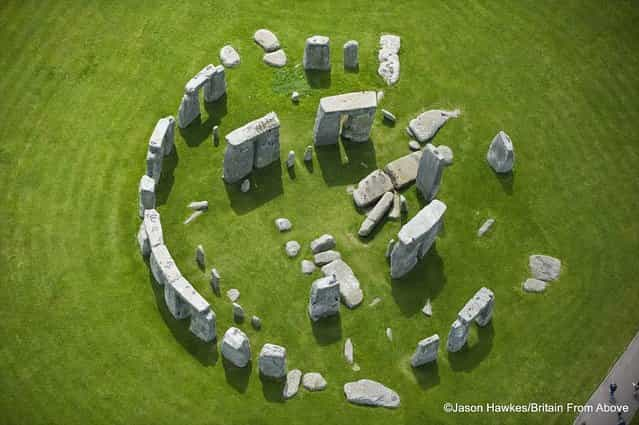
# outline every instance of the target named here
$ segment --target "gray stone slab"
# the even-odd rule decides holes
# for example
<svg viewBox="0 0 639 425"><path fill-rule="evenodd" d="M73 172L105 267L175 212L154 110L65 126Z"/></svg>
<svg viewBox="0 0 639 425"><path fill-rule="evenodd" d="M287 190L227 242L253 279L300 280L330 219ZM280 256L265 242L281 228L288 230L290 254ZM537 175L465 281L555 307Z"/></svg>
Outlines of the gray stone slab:
<svg viewBox="0 0 639 425"><path fill-rule="evenodd" d="M329 276L315 280L311 287L309 299L308 310L309 317L314 321L317 321L323 318L338 314L339 314L339 300L340 296L339 285L334 276Z"/></svg>
<svg viewBox="0 0 639 425"><path fill-rule="evenodd" d="M378 169L374 171L361 180L353 192L353 199L357 207L362 208L378 201L385 193L393 190L393 184L390 176L381 170Z"/></svg>
<svg viewBox="0 0 639 425"><path fill-rule="evenodd" d="M315 35L306 39L303 60L303 66L305 70L312 70L327 71L331 69L330 52L330 41L328 37L319 35Z"/></svg>
<svg viewBox="0 0 639 425"><path fill-rule="evenodd" d="M344 44L343 48L344 58L344 69L354 70L358 69L359 65L359 46L358 42L354 40L350 40Z"/></svg>
<svg viewBox="0 0 639 425"><path fill-rule="evenodd" d="M268 65L273 67L280 68L286 65L287 61L287 57L283 49L279 49L279 50L272 52L265 53L263 56L263 62Z"/></svg>
<svg viewBox="0 0 639 425"><path fill-rule="evenodd" d="M279 49L280 45L279 41L274 33L267 29L258 29L254 34L253 38L255 42L267 52L271 52Z"/></svg>
<svg viewBox="0 0 639 425"><path fill-rule="evenodd" d="M423 143L431 140L450 118L455 118L459 115L459 111L429 110L422 113L408 123L410 132L419 142Z"/></svg>
<svg viewBox="0 0 639 425"><path fill-rule="evenodd" d="M310 247L313 254L317 254L317 253L335 248L336 244L335 238L329 234L324 234L310 242Z"/></svg>
<svg viewBox="0 0 639 425"><path fill-rule="evenodd" d="M152 248L150 258L150 267L155 280L161 285L166 285L178 279L182 276L166 245L162 244Z"/></svg>
<svg viewBox="0 0 639 425"><path fill-rule="evenodd" d="M558 259L550 256L537 254L529 256L529 266L531 274L537 279L548 281L558 280L561 269L561 261Z"/></svg>
<svg viewBox="0 0 639 425"><path fill-rule="evenodd" d="M366 218L360 227L358 234L361 237L367 237L377 225L381 222L391 209L395 195L391 192L386 192L373 208L367 213Z"/></svg>
<svg viewBox="0 0 639 425"><path fill-rule="evenodd" d="M286 348L275 344L265 343L263 346L259 354L258 363L259 370L262 376L274 379L279 379L284 378L287 374Z"/></svg>
<svg viewBox="0 0 639 425"><path fill-rule="evenodd" d="M248 364L251 358L250 342L246 334L236 327L231 327L224 334L221 346L221 353L224 358L237 367L246 367Z"/></svg>
<svg viewBox="0 0 639 425"><path fill-rule="evenodd" d="M420 161L422 157L422 151L416 151L392 161L384 167L384 171L390 178L394 188L398 191L411 184L416 180L418 172Z"/></svg>
<svg viewBox="0 0 639 425"><path fill-rule="evenodd" d="M418 342L416 349L411 359L411 367L418 367L423 365L437 360L440 339L438 335L435 334Z"/></svg>
<svg viewBox="0 0 639 425"><path fill-rule="evenodd" d="M356 308L363 300L363 293L360 287L359 281L356 277L351 268L341 259L337 259L326 265L321 268L322 272L325 276L334 276L339 286L340 297L343 303L349 308Z"/></svg>
<svg viewBox="0 0 639 425"><path fill-rule="evenodd" d="M514 166L515 160L514 148L510 138L504 131L500 131L493 139L489 147L486 158L489 164L496 173L506 173L511 172Z"/></svg>
<svg viewBox="0 0 639 425"><path fill-rule="evenodd" d="M314 263L318 266L323 266L331 262L341 258L340 252L332 250L328 250L326 251L320 252L314 255Z"/></svg>
<svg viewBox="0 0 639 425"><path fill-rule="evenodd" d="M545 291L548 282L532 278L528 278L522 285L523 290L527 292L539 293Z"/></svg>
<svg viewBox="0 0 639 425"><path fill-rule="evenodd" d="M396 392L380 383L369 379L362 379L357 381L344 384L344 392L347 399L350 403L367 406L376 406L390 408L397 408L400 404L400 397Z"/></svg>
<svg viewBox="0 0 639 425"><path fill-rule="evenodd" d="M419 164L416 180L416 184L417 188L426 202L429 202L435 198L439 190L441 183L443 171L445 167L444 158L440 152L431 144L427 144L423 151Z"/></svg>

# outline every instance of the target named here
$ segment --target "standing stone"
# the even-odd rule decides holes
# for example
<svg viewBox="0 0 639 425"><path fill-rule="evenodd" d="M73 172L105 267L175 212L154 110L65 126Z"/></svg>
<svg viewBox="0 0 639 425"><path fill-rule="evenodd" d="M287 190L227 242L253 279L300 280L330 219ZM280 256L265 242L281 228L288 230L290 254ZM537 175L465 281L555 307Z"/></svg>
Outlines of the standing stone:
<svg viewBox="0 0 639 425"><path fill-rule="evenodd" d="M459 312L457 318L452 325L448 337L447 346L448 352L458 352L466 343L470 325L474 321L480 327L486 326L490 321L492 317L494 306L494 294L489 288L481 287Z"/></svg>
<svg viewBox="0 0 639 425"><path fill-rule="evenodd" d="M150 177L154 180L156 186L158 185L161 177L162 163L162 155L159 153L155 153L148 149L146 159L146 175Z"/></svg>
<svg viewBox="0 0 639 425"><path fill-rule="evenodd" d="M484 222L478 230L477 233L477 237L481 237L490 230L494 223L495 223L495 219L491 218L489 218Z"/></svg>
<svg viewBox="0 0 639 425"><path fill-rule="evenodd" d="M240 291L235 288L232 288L228 290L226 294L230 301L234 303L240 296Z"/></svg>
<svg viewBox="0 0 639 425"><path fill-rule="evenodd" d="M304 153L304 161L307 162L307 163L312 161L312 157L313 153L312 146L307 146Z"/></svg>
<svg viewBox="0 0 639 425"><path fill-rule="evenodd" d="M344 392L346 397L349 402L358 405L386 407L387 408L397 408L400 404L400 397L396 392L380 383L369 379L362 379L357 381L344 384Z"/></svg>
<svg viewBox="0 0 639 425"><path fill-rule="evenodd" d="M397 220L401 217L401 206L400 197L399 193L395 192L393 198L393 202L391 210L388 216L390 219Z"/></svg>
<svg viewBox="0 0 639 425"><path fill-rule="evenodd" d="M438 360L437 359L440 339L437 333L418 342L416 349L411 359L411 366L415 368L430 362Z"/></svg>
<svg viewBox="0 0 639 425"><path fill-rule="evenodd" d="M178 126L181 128L185 128L199 116L200 114L199 98L198 91L191 93L185 93L181 101L178 112Z"/></svg>
<svg viewBox="0 0 639 425"><path fill-rule="evenodd" d="M193 334L205 342L209 342L216 339L216 314L209 308L201 313L193 313L191 316L191 320L189 328Z"/></svg>
<svg viewBox="0 0 639 425"><path fill-rule="evenodd" d="M323 376L319 373L313 372L305 373L302 378L302 385L309 391L320 391L326 389L327 383Z"/></svg>
<svg viewBox="0 0 639 425"><path fill-rule="evenodd" d="M261 375L268 378L276 379L280 379L285 377L287 373L286 354L286 349L281 346L267 343L263 345L258 358L258 365Z"/></svg>
<svg viewBox="0 0 639 425"><path fill-rule="evenodd" d="M214 293L219 296L220 294L220 275L217 269L216 268L212 268L210 272L210 282L211 288Z"/></svg>
<svg viewBox="0 0 639 425"><path fill-rule="evenodd" d="M149 261L152 274L156 282L161 286L165 286L182 277L181 273L178 268L175 262L171 256L166 245L161 244L151 248L150 260Z"/></svg>
<svg viewBox="0 0 639 425"><path fill-rule="evenodd" d="M352 342L350 338L347 338L344 345L344 356L347 362L347 363L352 365L354 362L354 351Z"/></svg>
<svg viewBox="0 0 639 425"><path fill-rule="evenodd" d="M285 66L287 62L287 58L285 53L283 49L278 50L273 52L265 53L263 56L263 62L270 66L279 68Z"/></svg>
<svg viewBox="0 0 639 425"><path fill-rule="evenodd" d="M405 214L408 212L408 206L407 201L404 195L400 195L400 208L402 213Z"/></svg>
<svg viewBox="0 0 639 425"><path fill-rule="evenodd" d="M205 253L204 249L202 245L198 245L196 249L196 261L199 266L203 268L205 267Z"/></svg>
<svg viewBox="0 0 639 425"><path fill-rule="evenodd" d="M368 212L364 221L359 229L358 234L361 237L369 236L372 231L383 219L387 214L393 204L394 196L393 192L386 192L382 198L378 202L373 209Z"/></svg>
<svg viewBox="0 0 639 425"><path fill-rule="evenodd" d="M232 305L233 314L233 318L236 323L240 323L244 321L245 317L245 313L244 310L240 304L234 302Z"/></svg>
<svg viewBox="0 0 639 425"><path fill-rule="evenodd" d="M303 66L305 70L313 70L326 71L330 70L330 42L328 37L316 35L306 39L305 48L303 58Z"/></svg>
<svg viewBox="0 0 639 425"><path fill-rule="evenodd" d="M392 342L393 340L393 333L391 328L386 328L385 333L386 335L388 340Z"/></svg>
<svg viewBox="0 0 639 425"><path fill-rule="evenodd" d="M212 133L212 137L214 146L218 146L219 144L219 126L217 125L216 124L213 128Z"/></svg>
<svg viewBox="0 0 639 425"><path fill-rule="evenodd" d="M251 357L250 344L247 335L239 329L231 326L224 334L221 347L221 353L224 358L237 367L245 367L249 362Z"/></svg>
<svg viewBox="0 0 639 425"><path fill-rule="evenodd" d="M244 179L246 180L243 180L240 186L240 189L242 193L247 193L250 189L251 185L250 184L250 180L248 179Z"/></svg>
<svg viewBox="0 0 639 425"><path fill-rule="evenodd" d="M329 263L321 268L322 272L325 276L334 276L339 286L339 292L341 300L348 308L352 309L358 306L363 300L363 292L360 287L360 283L349 266L340 258Z"/></svg>
<svg viewBox="0 0 639 425"><path fill-rule="evenodd" d="M377 99L375 91L362 91L326 97L320 99L313 131L314 146L333 145L338 144L341 129L341 135L353 142L365 142L369 140L377 105ZM343 115L347 118L342 123Z"/></svg>
<svg viewBox="0 0 639 425"><path fill-rule="evenodd" d="M545 281L532 278L529 278L524 282L522 286L524 291L529 292L537 293L544 292L546 288L547 284L547 282Z"/></svg>
<svg viewBox="0 0 639 425"><path fill-rule="evenodd" d="M265 29L258 29L254 34L254 41L267 52L271 52L280 49L280 44L277 38L274 33L269 30Z"/></svg>
<svg viewBox="0 0 639 425"><path fill-rule="evenodd" d="M311 287L308 311L310 318L315 322L322 318L331 316L339 313L339 300L340 298L339 285L334 276L328 276L314 281Z"/></svg>
<svg viewBox="0 0 639 425"><path fill-rule="evenodd" d="M163 235L163 231L160 219L160 214L154 209L147 209L144 213L144 218L140 226L140 230L138 234L138 240L142 256L146 258L150 256L152 249L160 245L164 245Z"/></svg>
<svg viewBox="0 0 639 425"><path fill-rule="evenodd" d="M290 168L294 167L295 163L295 152L291 150L292 151L289 151L287 159L287 167Z"/></svg>
<svg viewBox="0 0 639 425"><path fill-rule="evenodd" d="M168 156L172 151L174 143L174 134L175 118L169 115L168 117L162 118L157 122L155 127L149 140L148 150L161 156Z"/></svg>
<svg viewBox="0 0 639 425"><path fill-rule="evenodd" d="M256 330L260 330L262 325L261 323L261 319L257 316L253 315L251 319L251 323L253 328Z"/></svg>
<svg viewBox="0 0 639 425"><path fill-rule="evenodd" d="M558 259L550 256L542 255L531 255L529 258L529 265L530 271L534 278L546 281L553 281L559 278L561 267L561 261Z"/></svg>
<svg viewBox="0 0 639 425"><path fill-rule="evenodd" d="M299 102L300 96L299 92L295 91L293 91L291 95L291 100L293 103L297 103Z"/></svg>
<svg viewBox="0 0 639 425"><path fill-rule="evenodd" d="M409 122L408 130L409 134L416 138L421 143L426 142L433 138L444 124L451 118L457 118L460 114L459 110L448 111L444 110L429 110L422 113Z"/></svg>
<svg viewBox="0 0 639 425"><path fill-rule="evenodd" d="M189 305L179 294L178 289L184 289L190 287L190 285L184 277L180 276L179 278L170 283L164 284L164 297L167 308L173 317L178 320L184 319L192 313Z"/></svg>
<svg viewBox="0 0 639 425"><path fill-rule="evenodd" d="M401 228L398 234L398 241L393 247L391 254L391 266L390 273L392 278L395 279L402 277L412 270L419 260L425 256L434 242L437 236L443 227L444 220L443 219L446 209L446 205L442 202L438 200L434 200L421 210L407 223Z"/></svg>
<svg viewBox="0 0 639 425"><path fill-rule="evenodd" d="M286 382L283 391L283 396L285 399L289 399L295 396L299 389L300 381L302 376L302 372L298 369L294 369L289 371L286 377Z"/></svg>
<svg viewBox="0 0 639 425"><path fill-rule="evenodd" d="M292 228L292 224L289 219L285 218L277 218L275 221L276 228L277 228L279 232L284 232L289 230Z"/></svg>
<svg viewBox="0 0 639 425"><path fill-rule="evenodd" d="M327 250L314 255L314 263L318 266L323 266L331 262L341 258L341 254L339 252L332 250Z"/></svg>
<svg viewBox="0 0 639 425"><path fill-rule="evenodd" d="M512 171L515 161L514 148L510 138L504 131L500 131L493 139L489 147L486 158L490 166L498 173L508 173Z"/></svg>
<svg viewBox="0 0 639 425"><path fill-rule="evenodd" d="M447 350L450 352L456 352L460 350L465 344L467 340L469 329L469 325L463 323L458 319L453 322L453 323L449 332L447 344Z"/></svg>
<svg viewBox="0 0 639 425"><path fill-rule="evenodd" d="M449 166L453 164L453 161L454 157L453 152L451 148L445 145L439 145L436 150L440 153L443 158L443 162L445 166Z"/></svg>
<svg viewBox="0 0 639 425"><path fill-rule="evenodd" d="M428 298L426 303L422 309L422 313L427 316L430 317L432 316L432 306L430 298Z"/></svg>
<svg viewBox="0 0 639 425"><path fill-rule="evenodd" d="M208 210L209 205L208 201L193 201L188 204L188 208L195 211L200 211Z"/></svg>
<svg viewBox="0 0 639 425"><path fill-rule="evenodd" d="M384 172L378 169L372 172L358 183L357 187L353 192L353 200L358 208L362 208L378 201L385 193L393 190L393 184L391 178Z"/></svg>
<svg viewBox="0 0 639 425"><path fill-rule="evenodd" d="M332 249L336 247L336 242L333 236L329 234L325 234L310 242L310 247L313 254Z"/></svg>
<svg viewBox="0 0 639 425"><path fill-rule="evenodd" d="M226 88L225 73L224 66L219 65L215 67L214 66L212 74L208 83L203 86L204 101L208 103L214 102L223 97L226 93Z"/></svg>
<svg viewBox="0 0 639 425"><path fill-rule="evenodd" d="M224 68L222 65L216 67L211 64L209 64L187 82L184 91L184 95L181 102L178 113L178 127L185 128L200 115L199 94L199 90L202 89L205 102L214 102L223 96L226 92L226 86Z"/></svg>
<svg viewBox="0 0 639 425"><path fill-rule="evenodd" d="M139 187L139 217L142 218L144 217L145 210L155 209L156 204L155 185L155 181L150 177L146 175L143 175L140 180Z"/></svg>
<svg viewBox="0 0 639 425"><path fill-rule="evenodd" d="M293 257L297 256L301 248L300 244L296 241L288 241L285 246L285 250L288 256L292 258Z"/></svg>
<svg viewBox="0 0 639 425"><path fill-rule="evenodd" d="M358 69L359 65L359 46L358 42L354 40L350 40L344 44L343 48L344 54L344 69L354 70Z"/></svg>
<svg viewBox="0 0 639 425"><path fill-rule="evenodd" d="M221 48L219 56L221 61L224 66L228 68L232 68L237 67L240 63L240 57L237 51L233 47L229 45L225 45L225 46Z"/></svg>
<svg viewBox="0 0 639 425"><path fill-rule="evenodd" d="M303 274L305 274L309 275L313 273L315 271L316 267L314 263L308 260L302 260L301 265L301 270Z"/></svg>
<svg viewBox="0 0 639 425"><path fill-rule="evenodd" d="M429 202L434 199L438 192L440 186L444 167L444 158L433 145L427 144L421 157L417 174L416 183L417 188L422 195L425 201Z"/></svg>

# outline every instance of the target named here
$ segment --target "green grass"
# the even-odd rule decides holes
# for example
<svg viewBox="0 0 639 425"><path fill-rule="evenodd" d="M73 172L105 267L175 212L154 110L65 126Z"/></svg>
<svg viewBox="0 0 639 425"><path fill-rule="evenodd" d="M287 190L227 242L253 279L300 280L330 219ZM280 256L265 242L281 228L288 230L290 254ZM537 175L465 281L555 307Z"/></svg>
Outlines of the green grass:
<svg viewBox="0 0 639 425"><path fill-rule="evenodd" d="M629 1L411 2L328 1L324 2L179 2L159 6L153 2L55 1L0 3L0 184L3 189L0 202L0 424L344 424L495 424L572 424L572 415L446 415L443 402L584 402L639 327L637 277L639 273L639 174L639 74L637 4ZM200 242L223 277L223 290L236 286L247 313L262 316L264 329L257 333L245 324L255 356L265 341L287 346L290 366L323 373L330 385L321 393L302 392L294 399L282 404L273 385L260 382L255 361L250 374L225 369L218 351L190 336L186 323L173 321L136 248L137 183L144 169L145 145L158 117L176 113L185 82L207 63L218 63L218 50L230 42L242 55L241 67L227 71L227 102L203 109L202 120L176 136L176 154L166 160L159 197L165 240L185 276L207 297L218 315L218 337L232 324L229 301L211 295L206 274L196 268L193 251ZM408 150L404 127L419 111L432 107L460 108L463 116L448 123L435 139L454 148L455 164L446 170L439 198L448 204L445 233L425 260L406 280L392 283L382 254L401 224L389 221L367 242L355 236L363 217L354 209L345 187ZM376 120L370 144L321 150L311 171L300 162L304 147L309 144L319 97L350 91L384 88L383 106L399 116L395 128ZM282 157L292 148L299 155L294 179L281 164L253 174L254 189L246 195L221 183L223 147L211 145L210 128L218 123L222 134L273 109L280 116ZM313 329L305 311L311 280L299 272L299 260L309 256L308 241L323 233L335 234L340 252L359 277L365 293L364 305L354 311L342 310L341 319ZM441 348L438 365L414 372L407 362L417 341L436 332L444 339L458 309L483 284L496 292L496 309L492 325L472 332L468 349L450 356ZM402 407L392 411L349 406L341 391L344 382L364 377L380 380L401 394ZM333 69L329 79L308 81L298 68L305 38L316 33L331 36ZM527 256L535 252L563 259L562 278L543 295L524 294L519 286L527 276ZM402 35L401 80L388 89L376 75L376 43L382 31ZM512 179L496 178L483 159L491 138L503 128L514 141L518 163ZM275 30L286 51L290 66L280 71L264 66L251 34L261 26ZM344 73L340 46L350 38L360 41L360 73ZM188 201L209 199L211 210L189 226L183 226ZM344 338L352 337L361 372L350 371L341 355ZM301 257L287 260L282 245L291 238L303 243ZM295 228L288 234L277 234L272 220L280 215L292 219ZM490 235L478 241L475 231L488 215L498 220ZM420 206L414 187L406 190L411 217ZM419 311L430 296L435 316L426 320ZM304 94L298 106L289 101L291 89ZM383 336L386 326L394 330L393 344ZM366 306L376 295L384 299L376 308Z"/></svg>

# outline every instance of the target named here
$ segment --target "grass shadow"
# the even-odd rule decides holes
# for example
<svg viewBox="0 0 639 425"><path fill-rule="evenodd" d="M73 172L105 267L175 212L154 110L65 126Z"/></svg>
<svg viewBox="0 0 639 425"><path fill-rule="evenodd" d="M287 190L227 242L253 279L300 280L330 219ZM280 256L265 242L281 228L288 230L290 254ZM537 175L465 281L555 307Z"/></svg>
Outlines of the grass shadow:
<svg viewBox="0 0 639 425"><path fill-rule="evenodd" d="M321 88L330 88L331 84L331 70L324 71L316 70L305 70L305 74L306 80L309 86L314 89Z"/></svg>
<svg viewBox="0 0 639 425"><path fill-rule="evenodd" d="M225 187L232 209L237 213L241 215L245 214L283 194L282 174L281 163L279 160L263 168L259 169L254 169L249 177L251 184L251 189L246 193L242 193L240 189L240 183L229 184L225 182Z"/></svg>
<svg viewBox="0 0 639 425"><path fill-rule="evenodd" d="M470 347L467 342L460 351L454 353L448 352L448 358L451 369L455 371L471 371L480 364L483 359L485 359L490 352L492 348L494 336L494 329L491 321L486 326L482 327L471 325L476 327L477 331L478 341Z"/></svg>
<svg viewBox="0 0 639 425"><path fill-rule="evenodd" d="M154 294L158 310L165 323L177 341L194 357L204 366L212 366L216 364L218 360L217 344L214 342L207 343L201 340L191 333L189 329L190 318L179 320L175 319L167 308L164 298L164 290L155 280L149 270L149 282Z"/></svg>
<svg viewBox="0 0 639 425"><path fill-rule="evenodd" d="M409 317L416 313L420 314L428 298L434 300L443 288L446 282L446 277L443 262L434 244L424 258L420 260L414 268L406 275L400 279L391 279L391 293L400 310L404 316Z"/></svg>
<svg viewBox="0 0 639 425"><path fill-rule="evenodd" d="M296 169L295 171L296 166L295 165L291 167L288 167L287 165L287 171L290 179L295 180L296 178Z"/></svg>
<svg viewBox="0 0 639 425"><path fill-rule="evenodd" d="M508 195L512 195L514 191L515 173L512 171L508 173L495 173L504 191Z"/></svg>
<svg viewBox="0 0 639 425"><path fill-rule="evenodd" d="M304 165L307 170L309 173L313 173L314 171L314 164L313 160L309 161L304 161Z"/></svg>
<svg viewBox="0 0 639 425"><path fill-rule="evenodd" d="M252 363L250 360L247 366L241 368L234 365L223 357L222 362L227 383L231 386L238 392L242 394L246 392L251 374L252 370Z"/></svg>
<svg viewBox="0 0 639 425"><path fill-rule="evenodd" d="M427 390L440 384L440 378L439 373L438 362L434 361L421 366L416 368L412 366L412 372L415 377L418 384L423 390Z"/></svg>
<svg viewBox="0 0 639 425"><path fill-rule="evenodd" d="M336 315L321 319L316 322L314 322L309 318L312 328L313 334L318 344L322 346L329 345L338 341L342 338L341 316L338 314Z"/></svg>
<svg viewBox="0 0 639 425"><path fill-rule="evenodd" d="M162 166L162 170L159 183L156 189L156 204L159 206L166 204L175 181L174 172L179 162L179 156L177 150L177 146L174 145L171 153L163 158Z"/></svg>
<svg viewBox="0 0 639 425"><path fill-rule="evenodd" d="M207 120L203 122L201 114L185 128L178 128L188 147L196 147L209 137L212 137L212 129L215 125L219 125L222 119L227 113L227 97L226 94L214 102L208 103L204 101L204 108L208 114Z"/></svg>
<svg viewBox="0 0 639 425"><path fill-rule="evenodd" d="M283 396L283 391L285 383L285 379L276 380L272 378L266 377L260 372L260 380L262 384L262 388L263 394L266 400L270 402L279 403L283 403L285 400Z"/></svg>
<svg viewBox="0 0 639 425"><path fill-rule="evenodd" d="M362 143L356 143L345 140L334 145L319 146L315 148L317 158L324 179L328 186L344 185L356 183L364 177L376 169L377 165L376 154L372 140ZM342 147L347 158L347 163L342 163L341 152ZM366 163L366 167L361 165Z"/></svg>

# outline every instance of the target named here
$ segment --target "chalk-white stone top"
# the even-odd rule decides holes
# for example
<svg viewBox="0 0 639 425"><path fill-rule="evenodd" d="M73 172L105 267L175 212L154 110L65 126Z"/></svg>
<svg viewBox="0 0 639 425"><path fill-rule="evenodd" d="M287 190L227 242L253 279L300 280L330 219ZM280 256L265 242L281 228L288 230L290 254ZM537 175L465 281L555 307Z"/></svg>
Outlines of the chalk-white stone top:
<svg viewBox="0 0 639 425"><path fill-rule="evenodd" d="M190 305L194 310L200 313L207 311L210 307L209 303L198 293L184 277L182 277L170 284L184 301Z"/></svg>
<svg viewBox="0 0 639 425"><path fill-rule="evenodd" d="M398 237L401 242L408 245L414 240L419 238L442 218L447 208L444 203L436 199L435 199L421 210L407 223L403 226L398 234Z"/></svg>
<svg viewBox="0 0 639 425"><path fill-rule="evenodd" d="M201 70L201 71L188 81L185 87L185 93L192 93L196 91L204 85L208 81L209 81L216 72L216 68L213 64L209 64Z"/></svg>
<svg viewBox="0 0 639 425"><path fill-rule="evenodd" d="M260 118L250 122L242 127L235 129L225 137L227 143L233 146L237 146L249 140L252 140L264 133L280 126L280 123L277 115L275 112L271 112Z"/></svg>
<svg viewBox="0 0 639 425"><path fill-rule="evenodd" d="M312 45L328 45L330 41L329 37L320 35L315 35L308 38L307 37L306 43Z"/></svg>
<svg viewBox="0 0 639 425"><path fill-rule="evenodd" d="M377 96L375 91L363 91L361 92L356 92L327 97L325 97L320 100L320 104L323 111L328 113L354 110L361 109L377 108Z"/></svg>
<svg viewBox="0 0 639 425"><path fill-rule="evenodd" d="M161 118L157 123L150 138L149 143L149 149L154 153L164 153L165 146L163 146L166 135L170 128L171 122L169 118Z"/></svg>
<svg viewBox="0 0 639 425"><path fill-rule="evenodd" d="M490 302L494 298L494 294L489 288L482 287L466 304L458 314L459 318L468 323L475 319L479 314Z"/></svg>

